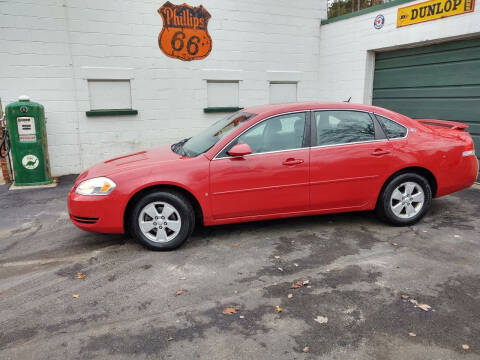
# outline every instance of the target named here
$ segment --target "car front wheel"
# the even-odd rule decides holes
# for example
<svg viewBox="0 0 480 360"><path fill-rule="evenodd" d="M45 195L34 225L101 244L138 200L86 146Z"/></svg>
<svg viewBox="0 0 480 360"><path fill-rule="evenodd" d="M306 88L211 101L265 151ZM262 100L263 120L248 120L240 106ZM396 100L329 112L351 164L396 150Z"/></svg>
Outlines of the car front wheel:
<svg viewBox="0 0 480 360"><path fill-rule="evenodd" d="M430 207L432 198L432 192L431 187L427 179L420 175L415 173L404 173L393 178L385 187L380 195L376 209L377 214L383 220L395 225L410 225L415 223L421 219L426 213Z"/></svg>
<svg viewBox="0 0 480 360"><path fill-rule="evenodd" d="M188 200L179 193L167 191L156 191L148 194L141 198L135 205L131 214L130 225L134 235L139 242L151 250L171 250L176 248L183 244L188 238L193 230L195 222L194 210Z"/></svg>

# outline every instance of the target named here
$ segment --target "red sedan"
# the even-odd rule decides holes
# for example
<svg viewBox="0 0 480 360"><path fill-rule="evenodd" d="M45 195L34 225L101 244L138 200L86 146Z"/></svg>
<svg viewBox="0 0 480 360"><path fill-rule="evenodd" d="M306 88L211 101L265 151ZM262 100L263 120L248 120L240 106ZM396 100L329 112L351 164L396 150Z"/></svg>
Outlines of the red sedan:
<svg viewBox="0 0 480 360"><path fill-rule="evenodd" d="M432 199L472 186L477 176L478 164L472 139L462 123L429 119L415 120L383 108L345 103L296 103L247 108L217 122L199 134L174 144L118 157L93 166L79 176L69 194L68 204L71 219L75 225L84 230L107 233L129 232L151 250L175 249L189 237L196 223L211 225L328 213L375 210L381 219L395 225L410 225L422 218L429 209Z"/></svg>

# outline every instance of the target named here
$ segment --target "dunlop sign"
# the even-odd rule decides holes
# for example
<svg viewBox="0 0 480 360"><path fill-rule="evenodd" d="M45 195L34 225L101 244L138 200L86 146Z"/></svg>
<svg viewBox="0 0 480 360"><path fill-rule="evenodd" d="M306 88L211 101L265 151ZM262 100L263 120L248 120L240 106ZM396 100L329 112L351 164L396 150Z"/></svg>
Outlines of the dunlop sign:
<svg viewBox="0 0 480 360"><path fill-rule="evenodd" d="M420 3L398 9L397 18L397 27L401 27L442 18L474 11L475 0L432 0Z"/></svg>

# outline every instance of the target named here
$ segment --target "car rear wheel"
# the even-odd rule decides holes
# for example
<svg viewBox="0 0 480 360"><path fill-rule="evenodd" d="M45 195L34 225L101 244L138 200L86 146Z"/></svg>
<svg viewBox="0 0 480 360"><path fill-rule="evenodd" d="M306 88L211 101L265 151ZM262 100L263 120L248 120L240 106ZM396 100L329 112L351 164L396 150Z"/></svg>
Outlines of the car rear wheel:
<svg viewBox="0 0 480 360"><path fill-rule="evenodd" d="M139 200L135 205L131 214L130 224L133 234L140 243L152 250L171 250L176 248L183 244L188 238L193 230L195 221L194 211L189 201L180 194L175 192L165 191L158 191L146 195Z"/></svg>
<svg viewBox="0 0 480 360"><path fill-rule="evenodd" d="M395 225L410 225L415 223L421 219L426 213L431 206L432 192L431 187L427 179L420 175L415 173L404 173L393 178L384 188L377 203L376 212L381 219Z"/></svg>

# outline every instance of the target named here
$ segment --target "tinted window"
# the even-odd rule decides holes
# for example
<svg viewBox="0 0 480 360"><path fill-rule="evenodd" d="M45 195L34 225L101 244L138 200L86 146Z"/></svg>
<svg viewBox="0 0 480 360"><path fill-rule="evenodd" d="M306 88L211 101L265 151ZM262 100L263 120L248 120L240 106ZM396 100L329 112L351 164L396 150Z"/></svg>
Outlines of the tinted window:
<svg viewBox="0 0 480 360"><path fill-rule="evenodd" d="M379 115L376 115L377 120L383 125L385 131L388 138L401 138L407 135L407 128L389 119Z"/></svg>
<svg viewBox="0 0 480 360"><path fill-rule="evenodd" d="M315 113L316 126L317 130L317 145L329 145L350 143L354 142L369 141L375 140L375 131L373 121L368 113L352 111L320 111Z"/></svg>
<svg viewBox="0 0 480 360"><path fill-rule="evenodd" d="M303 148L303 142L306 116L305 113L295 113L275 117L261 122L245 132L237 139L237 143L242 142L249 144L252 149L252 153L257 153Z"/></svg>

